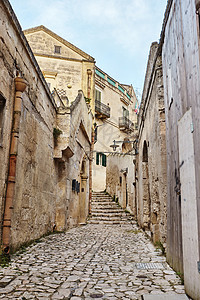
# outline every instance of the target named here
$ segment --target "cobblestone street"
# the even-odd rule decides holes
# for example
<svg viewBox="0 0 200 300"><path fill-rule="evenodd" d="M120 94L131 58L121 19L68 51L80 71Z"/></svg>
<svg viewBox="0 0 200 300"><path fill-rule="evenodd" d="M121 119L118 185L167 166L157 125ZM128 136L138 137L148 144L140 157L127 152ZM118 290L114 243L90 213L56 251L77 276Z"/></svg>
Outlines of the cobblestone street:
<svg viewBox="0 0 200 300"><path fill-rule="evenodd" d="M156 249L143 233L138 229L136 225L94 225L91 224L77 228L73 228L65 233L51 235L28 247L24 253L17 253L12 257L10 266L5 268L0 268L0 299L70 299L74 300L87 299L141 299L141 295L150 294L164 294L177 295L184 294L184 288L179 278L174 272L166 263L166 259L162 255L160 250Z"/></svg>

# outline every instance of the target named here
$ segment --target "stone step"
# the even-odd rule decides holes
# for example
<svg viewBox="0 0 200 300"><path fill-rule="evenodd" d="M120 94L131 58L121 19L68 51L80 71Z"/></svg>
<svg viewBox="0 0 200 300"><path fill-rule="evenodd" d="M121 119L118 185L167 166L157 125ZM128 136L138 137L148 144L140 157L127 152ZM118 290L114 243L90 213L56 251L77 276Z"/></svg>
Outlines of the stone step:
<svg viewBox="0 0 200 300"><path fill-rule="evenodd" d="M86 223L91 224L101 224L110 225L125 224L135 224L134 221L125 220L125 221L122 220L118 221L120 220L116 221L107 221L99 220L95 220L91 219L93 220L88 220L88 222Z"/></svg>
<svg viewBox="0 0 200 300"><path fill-rule="evenodd" d="M125 217L129 215L130 214L125 213L127 212L121 211L117 211L115 212L107 210L102 210L98 211L96 210L92 210L91 213L93 215L104 215L113 216L111 215L120 216L125 216Z"/></svg>
<svg viewBox="0 0 200 300"><path fill-rule="evenodd" d="M106 201L97 201L99 202L95 201L96 202L92 201L91 200L91 204L96 205L111 205L117 207L121 207L115 203L116 202Z"/></svg>
<svg viewBox="0 0 200 300"><path fill-rule="evenodd" d="M91 215L89 216L88 223L93 224L111 224L109 225L116 224L132 224L134 221L133 217L128 213L123 210L115 201L113 201L112 197L102 192L98 192L94 193L94 191L92 195L91 210Z"/></svg>
<svg viewBox="0 0 200 300"><path fill-rule="evenodd" d="M91 213L94 214L92 213L96 213L103 214L101 213L116 214L123 214L124 212L123 210L115 209L109 208L111 209L100 208L102 209L91 209Z"/></svg>

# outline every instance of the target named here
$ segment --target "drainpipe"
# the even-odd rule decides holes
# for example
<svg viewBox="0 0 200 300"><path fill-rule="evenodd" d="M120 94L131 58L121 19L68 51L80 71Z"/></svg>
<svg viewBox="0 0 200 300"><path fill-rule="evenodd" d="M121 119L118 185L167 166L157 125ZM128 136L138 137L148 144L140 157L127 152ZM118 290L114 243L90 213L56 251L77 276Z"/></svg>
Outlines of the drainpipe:
<svg viewBox="0 0 200 300"><path fill-rule="evenodd" d="M92 169L93 157L94 141L94 131L92 127L92 136L91 141L90 152L89 167L89 214L91 214L91 210L92 194Z"/></svg>
<svg viewBox="0 0 200 300"><path fill-rule="evenodd" d="M93 157L94 139L94 129L92 126L92 130L91 143L90 150L89 167L89 214L91 214L91 210L92 192L92 167ZM91 79L92 73L91 69L87 69L88 80L87 81L87 96L90 100L91 94Z"/></svg>
<svg viewBox="0 0 200 300"><path fill-rule="evenodd" d="M15 189L16 173L16 166L18 150L19 130L21 114L22 99L22 95L27 85L26 81L20 77L16 77L14 81L15 81L15 97L14 102L13 121L11 135L11 142L9 156L9 166L7 186L5 201L5 205L3 223L3 231L2 235L3 245L3 250L5 254L8 254L10 250L11 220L11 216L13 207L14 193Z"/></svg>

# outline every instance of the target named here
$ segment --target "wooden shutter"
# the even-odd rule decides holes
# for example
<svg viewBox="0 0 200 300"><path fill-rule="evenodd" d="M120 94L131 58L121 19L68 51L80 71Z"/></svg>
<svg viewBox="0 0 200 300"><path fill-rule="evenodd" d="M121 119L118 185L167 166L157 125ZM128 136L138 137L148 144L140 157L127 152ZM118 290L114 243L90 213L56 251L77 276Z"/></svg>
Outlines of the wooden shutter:
<svg viewBox="0 0 200 300"><path fill-rule="evenodd" d="M99 153L97 151L96 156L96 165L99 165Z"/></svg>
<svg viewBox="0 0 200 300"><path fill-rule="evenodd" d="M106 167L106 155L104 154L102 154L102 166Z"/></svg>

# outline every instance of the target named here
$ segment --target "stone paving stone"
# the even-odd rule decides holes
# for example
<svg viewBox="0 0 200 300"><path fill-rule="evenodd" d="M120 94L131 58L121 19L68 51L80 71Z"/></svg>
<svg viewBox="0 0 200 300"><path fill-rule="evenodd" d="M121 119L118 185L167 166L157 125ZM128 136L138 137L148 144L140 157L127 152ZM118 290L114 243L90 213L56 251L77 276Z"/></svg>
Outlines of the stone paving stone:
<svg viewBox="0 0 200 300"><path fill-rule="evenodd" d="M0 299L16 299L21 300L23 296L27 299L51 300L56 299L70 299L74 300L93 299L106 299L111 300L120 299L126 299L141 300L141 296L145 297L150 296L154 297L167 295L171 297L185 297L185 291L180 279L172 269L167 265L165 257L158 251L155 248L142 232L138 231L136 224L120 225L97 225L89 224L83 227L74 228L64 233L53 235L41 239L42 242L27 248L27 251L19 255L13 255L9 266L5 268L0 268ZM154 263L159 267L161 262L165 264L165 269L137 269L137 263ZM156 299L158 298L143 298L146 300Z"/></svg>

